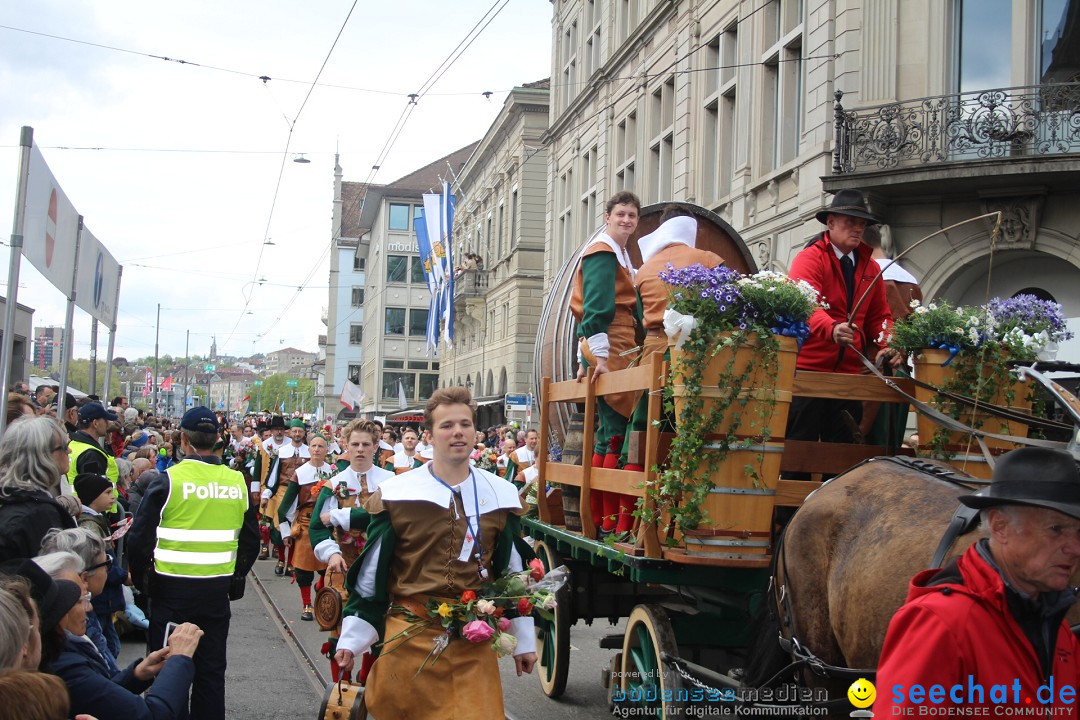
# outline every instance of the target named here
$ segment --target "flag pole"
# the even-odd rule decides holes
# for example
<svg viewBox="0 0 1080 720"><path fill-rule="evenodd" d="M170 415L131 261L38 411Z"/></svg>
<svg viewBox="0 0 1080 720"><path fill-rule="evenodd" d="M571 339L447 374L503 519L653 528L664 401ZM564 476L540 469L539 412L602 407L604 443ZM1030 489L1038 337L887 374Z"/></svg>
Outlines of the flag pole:
<svg viewBox="0 0 1080 720"><path fill-rule="evenodd" d="M89 395L97 395L97 353L98 327L99 323L97 318L93 317L91 321L89 379ZM105 395L109 394L106 391Z"/></svg>
<svg viewBox="0 0 1080 720"><path fill-rule="evenodd" d="M57 416L61 417L64 411L64 400L66 396L68 385L68 375L72 353L73 335L73 324L78 274L78 263L76 262L73 268L71 289L67 304L62 354L61 373L57 406L58 411ZM74 257L78 258L84 224L82 215L79 214L74 252Z"/></svg>
<svg viewBox="0 0 1080 720"><path fill-rule="evenodd" d="M110 393L110 386L112 374L112 362L114 354L115 344L115 336L117 324L116 319L118 312L120 288L123 267L120 266L118 272L116 295L113 308L113 321L109 329L109 335L107 355L107 360L105 369L104 388L104 395L107 397Z"/></svg>
<svg viewBox="0 0 1080 720"><path fill-rule="evenodd" d="M7 294L4 329L0 346L0 388L6 393L9 386L14 360L12 356L14 348L14 328L16 316L20 264L22 252L28 175L31 149L33 142L33 128L25 126L21 128L20 144L21 148L19 172L17 184L17 195L10 246ZM0 413L0 433L3 432L6 422L6 413Z"/></svg>
<svg viewBox="0 0 1080 720"><path fill-rule="evenodd" d="M155 329L155 343L154 366L153 391L153 402L152 411L156 418L158 414L158 392L159 360L159 345L160 323L160 302L157 305L157 317Z"/></svg>

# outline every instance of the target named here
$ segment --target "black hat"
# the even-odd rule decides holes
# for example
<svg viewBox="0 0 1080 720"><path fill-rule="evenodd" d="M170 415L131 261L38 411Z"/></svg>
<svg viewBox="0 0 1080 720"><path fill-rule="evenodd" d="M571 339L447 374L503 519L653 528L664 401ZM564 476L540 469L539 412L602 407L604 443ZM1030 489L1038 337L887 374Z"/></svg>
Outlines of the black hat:
<svg viewBox="0 0 1080 720"><path fill-rule="evenodd" d="M106 410L104 406L99 402L88 402L79 409L78 415L80 424L84 424L99 419L105 419L111 421L117 420L117 415Z"/></svg>
<svg viewBox="0 0 1080 720"><path fill-rule="evenodd" d="M1071 454L1061 450L1031 447L1018 449L1005 454L996 462L990 487L984 494L959 496L960 502L969 507L980 509L1010 505L1021 505L1048 508L1080 520L1080 468Z"/></svg>
<svg viewBox="0 0 1080 720"><path fill-rule="evenodd" d="M283 416L276 415L271 418L268 429L272 430L279 429L286 429L286 424Z"/></svg>
<svg viewBox="0 0 1080 720"><path fill-rule="evenodd" d="M831 204L819 211L816 215L817 220L823 224L827 224L827 215L832 214L846 215L864 219L873 224L881 224L881 220L870 213L863 195L859 190L844 189L837 192L833 197Z"/></svg>
<svg viewBox="0 0 1080 720"><path fill-rule="evenodd" d="M217 433L219 426L217 416L208 408L204 406L199 406L187 411L181 418L180 429L203 433Z"/></svg>
<svg viewBox="0 0 1080 720"><path fill-rule="evenodd" d="M63 580L55 581L42 569L30 559L15 559L0 564L0 574L15 575L23 578L29 582L31 595L37 604L41 622L41 627L45 632L55 627L69 610L81 599L83 593L80 587L71 581Z"/></svg>
<svg viewBox="0 0 1080 720"><path fill-rule="evenodd" d="M73 483L76 494L83 505L88 505L101 495L107 489L112 489L112 482L107 477L94 473L80 473L76 475Z"/></svg>

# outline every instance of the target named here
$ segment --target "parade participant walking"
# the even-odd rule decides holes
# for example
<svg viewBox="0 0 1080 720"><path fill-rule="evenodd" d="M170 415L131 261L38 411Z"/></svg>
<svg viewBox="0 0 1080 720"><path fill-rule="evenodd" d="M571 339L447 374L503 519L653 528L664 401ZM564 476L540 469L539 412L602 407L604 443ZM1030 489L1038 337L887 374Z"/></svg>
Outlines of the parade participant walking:
<svg viewBox="0 0 1080 720"><path fill-rule="evenodd" d="M499 447L503 450L496 460L496 472L499 477L506 479L513 479L508 474L508 466L511 457L517 448L516 442L508 433L501 442Z"/></svg>
<svg viewBox="0 0 1080 720"><path fill-rule="evenodd" d="M349 424L343 433L349 456L349 465L326 483L320 493L310 527L310 540L318 560L328 564L328 583L332 581L331 573L335 573L343 588L345 574L356 559L362 547L370 517L363 505L374 491L385 481L395 474L373 464L380 432L373 422L358 419ZM330 658L332 679L336 682L339 677L339 668L333 657L335 652L341 624L340 619L337 627L332 633L326 647L327 654ZM363 668L357 676L362 680L366 677ZM364 662L370 665L370 655L364 655Z"/></svg>
<svg viewBox="0 0 1080 720"><path fill-rule="evenodd" d="M385 467L387 462L391 460L395 452L392 437L392 430L386 428L381 421L374 421L380 430L379 452L376 463L379 467Z"/></svg>
<svg viewBox="0 0 1080 720"><path fill-rule="evenodd" d="M406 427L401 434L401 450L395 452L391 460L384 465L385 469L398 474L402 474L423 465L423 461L416 449L419 439L417 432L412 427Z"/></svg>
<svg viewBox="0 0 1080 720"><path fill-rule="evenodd" d="M986 535L944 568L923 571L912 579L906 603L894 615L887 630L875 681L879 690L874 712L879 717L922 714L928 707L945 716L950 708L996 705L995 715L1004 709L1032 709L1036 698L1040 715L1065 715L1073 711L1076 701L1050 690L1048 698L1042 686L1075 688L1079 681L1080 645L1064 616L1078 598L1070 579L1080 566L1080 472L1072 455L1064 451L1023 447L998 459L988 493L959 497L963 504L980 510L981 528ZM996 701L993 688L1007 688ZM934 699L934 687L942 687L941 697Z"/></svg>
<svg viewBox="0 0 1080 720"><path fill-rule="evenodd" d="M263 501L262 513L270 519L271 527L270 540L278 560L274 573L280 576L292 572L293 568L286 558L286 549L281 536L276 527L279 506L284 495L284 489L295 480L295 470L311 458L308 446L305 443L306 431L303 421L295 418L289 425L290 441L279 448L266 481L262 497Z"/></svg>
<svg viewBox="0 0 1080 720"><path fill-rule="evenodd" d="M539 475L538 470L534 467L536 463L536 454L539 443L539 434L537 430L532 429L525 431L525 441L523 446L517 449L511 454L507 467L506 479L511 480L520 488L532 483Z"/></svg>
<svg viewBox="0 0 1080 720"><path fill-rule="evenodd" d="M428 400L424 415L433 432L435 459L423 467L384 481L365 505L371 516L366 547L348 574L349 597L335 659L346 673L352 669L355 656L370 649L382 637L387 643L369 673L365 697L368 710L380 720L460 720L466 718L502 718L504 713L497 656L490 644L452 640L437 661L418 671L443 629L437 624L422 631L402 634L411 627L400 610L405 605L427 615L421 606L429 599L458 599L466 590L479 591L487 577L520 570L532 551L521 537L520 517L526 512L514 486L491 473L470 467L468 459L475 430L475 406L467 389L455 387L436 390ZM531 671L536 661L532 617L511 619L511 630L517 639L515 663L518 674Z"/></svg>
<svg viewBox="0 0 1080 720"><path fill-rule="evenodd" d="M194 654L195 673L190 705L191 717L206 720L224 718L226 651L230 616L230 595L242 595L242 584L256 558L259 543L255 509L248 505L248 490L240 473L224 467L213 449L218 437L217 419L206 407L196 407L185 413L180 424L184 459L151 481L129 534L129 563L136 586L146 588L150 601L149 649L162 648L166 623L194 623L206 633Z"/></svg>
<svg viewBox="0 0 1080 720"><path fill-rule="evenodd" d="M580 267L574 278L570 309L578 323L580 358L579 379L584 377L586 368L593 368L592 378L594 382L604 373L629 367L632 358L626 353L637 345L636 337L639 320L633 268L625 246L637 227L641 201L632 193L622 190L606 202L604 217L607 229L589 243L581 253ZM627 423L636 402L635 392L597 396L596 404L599 426L596 433L592 466L617 467ZM632 510L634 497L610 492L592 491L591 508L594 524L605 532L615 531L619 514Z"/></svg>
<svg viewBox="0 0 1080 720"><path fill-rule="evenodd" d="M893 323L883 284L873 280L881 272L869 247L861 241L867 225L881 222L868 211L862 192L842 189L834 197L830 206L818 212L816 218L828 227L795 257L789 273L792 278L806 281L821 293L825 306L816 309L809 320L811 332L798 353L796 366L798 370L858 374L864 368L853 348L872 360L881 363L887 361L894 368L901 362L900 356L877 341L884 325ZM832 442L852 442L862 411L861 401L793 396L786 435L787 439ZM850 323L847 314L865 292L866 296Z"/></svg>
<svg viewBox="0 0 1080 720"><path fill-rule="evenodd" d="M287 428L283 416L273 416L268 425L263 428L269 436L261 438L261 446L252 471L252 479L251 490L259 495L261 504L261 497L266 488L266 481L275 460L281 447L288 441L285 436ZM260 526L261 547L259 556L260 560L268 558L271 544L271 528L276 524L273 520L264 516Z"/></svg>
<svg viewBox="0 0 1080 720"><path fill-rule="evenodd" d="M109 412L99 403L91 401L78 410L79 430L70 436L69 447L71 458L67 479L69 487L73 487L76 475L83 473L93 473L107 477L115 487L119 479L119 471L113 456L102 448L101 440L107 435L109 423L117 420L117 415Z"/></svg>
<svg viewBox="0 0 1080 720"><path fill-rule="evenodd" d="M315 572L321 573L327 566L315 557L308 530L322 483L333 475L334 467L325 462L327 451L327 438L317 432L309 441L310 460L296 469L294 481L285 488L277 513L278 531L289 552L296 582L299 588L303 606L301 619L307 621L313 620L313 610L311 598L311 588Z"/></svg>

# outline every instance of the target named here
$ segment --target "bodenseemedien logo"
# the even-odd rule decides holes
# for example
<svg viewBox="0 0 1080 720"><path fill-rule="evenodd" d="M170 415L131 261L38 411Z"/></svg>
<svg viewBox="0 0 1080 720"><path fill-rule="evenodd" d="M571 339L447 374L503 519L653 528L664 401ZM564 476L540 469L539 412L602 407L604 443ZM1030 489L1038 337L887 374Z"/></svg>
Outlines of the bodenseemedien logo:
<svg viewBox="0 0 1080 720"><path fill-rule="evenodd" d="M874 713L869 709L876 700L876 689L873 683L864 678L858 678L849 688L847 694L849 701L856 709L850 713L850 717L857 718L866 718L873 717Z"/></svg>

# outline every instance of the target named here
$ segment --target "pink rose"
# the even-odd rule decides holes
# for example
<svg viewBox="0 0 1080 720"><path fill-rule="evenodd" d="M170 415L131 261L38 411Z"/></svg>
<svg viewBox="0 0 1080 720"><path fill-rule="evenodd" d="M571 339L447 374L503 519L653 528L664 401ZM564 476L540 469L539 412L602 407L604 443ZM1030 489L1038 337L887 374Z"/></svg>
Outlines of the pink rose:
<svg viewBox="0 0 1080 720"><path fill-rule="evenodd" d="M487 622L479 620L475 620L466 624L462 629L461 634L467 640L473 643L481 643L489 641L495 635L495 630Z"/></svg>
<svg viewBox="0 0 1080 720"><path fill-rule="evenodd" d="M505 633L509 631L511 626L511 620L505 617L500 617L497 622L498 626L498 630Z"/></svg>
<svg viewBox="0 0 1080 720"><path fill-rule="evenodd" d="M531 569L530 576L534 581L541 581L545 575L545 572L542 561L536 558L529 561L529 568Z"/></svg>

